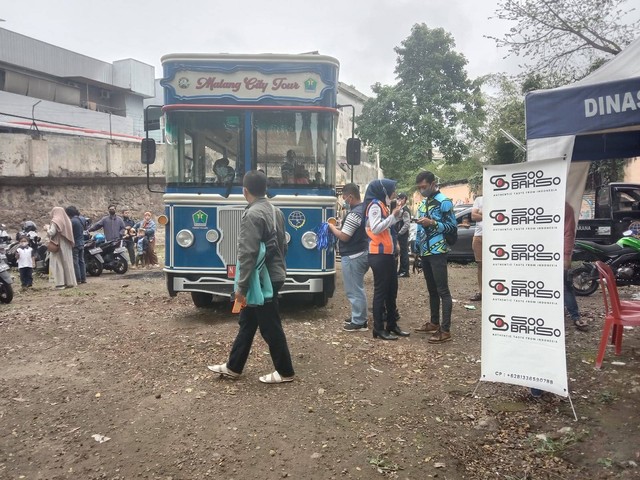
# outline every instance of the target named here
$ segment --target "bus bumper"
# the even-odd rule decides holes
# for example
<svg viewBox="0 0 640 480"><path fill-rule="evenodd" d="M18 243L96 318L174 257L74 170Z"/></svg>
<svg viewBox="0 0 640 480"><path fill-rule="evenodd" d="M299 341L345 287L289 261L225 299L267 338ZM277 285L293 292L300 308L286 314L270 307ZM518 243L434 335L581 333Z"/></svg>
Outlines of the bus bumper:
<svg viewBox="0 0 640 480"><path fill-rule="evenodd" d="M192 274L185 275L168 272L165 272L167 276L167 287L170 296L175 296L180 292L200 292L207 293L218 296L230 297L234 290L234 281L225 277L208 275L196 276ZM323 292L325 285L325 280L326 276L311 278L307 275L303 277L292 276L287 278L284 285L280 290L280 294L309 293L318 293ZM329 295L333 295L333 290Z"/></svg>

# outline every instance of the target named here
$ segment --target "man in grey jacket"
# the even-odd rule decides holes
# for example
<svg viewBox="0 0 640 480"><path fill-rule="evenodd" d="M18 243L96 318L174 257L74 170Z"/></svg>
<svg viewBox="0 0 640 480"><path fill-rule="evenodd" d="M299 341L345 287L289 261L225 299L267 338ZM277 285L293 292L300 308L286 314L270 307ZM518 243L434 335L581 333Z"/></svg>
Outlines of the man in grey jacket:
<svg viewBox="0 0 640 480"><path fill-rule="evenodd" d="M235 301L245 305L251 276L256 266L261 242L265 243L266 251L265 261L273 289L273 298L265 301L264 305L248 305L242 309L239 322L239 330L226 364L208 366L209 370L229 378L238 378L244 369L257 328L268 345L275 368L275 372L259 377L260 382L271 384L293 381L294 373L289 350L279 314L278 301L278 292L286 280L286 270L285 257L287 248L284 217L281 211L270 203L266 197L267 179L266 174L254 170L246 173L243 180L243 193L248 203L242 217L238 242L239 277L235 294Z"/></svg>

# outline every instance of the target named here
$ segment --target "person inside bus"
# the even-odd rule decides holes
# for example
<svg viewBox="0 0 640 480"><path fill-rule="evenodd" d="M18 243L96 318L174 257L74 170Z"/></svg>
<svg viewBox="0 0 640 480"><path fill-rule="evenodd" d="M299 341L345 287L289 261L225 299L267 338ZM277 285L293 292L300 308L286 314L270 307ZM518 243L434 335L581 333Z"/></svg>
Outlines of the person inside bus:
<svg viewBox="0 0 640 480"><path fill-rule="evenodd" d="M294 169L296 158L295 152L291 149L286 152L286 161L282 164L281 169L282 183L287 184L294 183Z"/></svg>
<svg viewBox="0 0 640 480"><path fill-rule="evenodd" d="M228 157L224 156L217 160L213 165L213 170L216 176L217 183L226 184L232 182L235 176L235 170L229 164Z"/></svg>
<svg viewBox="0 0 640 480"><path fill-rule="evenodd" d="M309 185L309 173L302 164L297 164L294 168L294 183L298 184Z"/></svg>
<svg viewBox="0 0 640 480"><path fill-rule="evenodd" d="M370 240L368 260L374 276L373 318L374 322L373 337L385 340L397 340L398 336L408 336L409 333L401 330L397 323L399 316L396 303L398 287L398 280L395 254L397 250L394 225L399 221L402 211L402 205L397 205L392 211L387 205L396 197L396 182L389 179L378 179L373 181L368 185L365 196L366 232Z"/></svg>

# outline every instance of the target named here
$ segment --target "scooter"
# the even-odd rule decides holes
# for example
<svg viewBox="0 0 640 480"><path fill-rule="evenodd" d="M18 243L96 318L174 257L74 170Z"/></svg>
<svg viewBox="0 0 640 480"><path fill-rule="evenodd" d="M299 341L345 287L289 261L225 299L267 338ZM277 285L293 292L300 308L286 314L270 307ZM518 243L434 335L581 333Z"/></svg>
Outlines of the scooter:
<svg viewBox="0 0 640 480"><path fill-rule="evenodd" d="M576 241L572 259L577 260L586 260L582 265L569 271L575 294L581 296L589 296L597 290L599 283L599 275L594 262L599 260L609 265L615 274L617 286L640 285L640 239L632 236L632 231L624 232L625 236L618 240L615 244L603 245L588 241Z"/></svg>
<svg viewBox="0 0 640 480"><path fill-rule="evenodd" d="M3 244L0 248L0 303L5 303L7 304L11 302L13 298L13 288L12 286L13 280L10 274L10 267L6 261L5 247Z"/></svg>
<svg viewBox="0 0 640 480"><path fill-rule="evenodd" d="M128 271L127 250L123 244L123 240L113 240L109 242L97 242L98 235L93 239L85 242L85 264L87 273L92 276L99 276L105 270L111 270L118 274L124 274Z"/></svg>

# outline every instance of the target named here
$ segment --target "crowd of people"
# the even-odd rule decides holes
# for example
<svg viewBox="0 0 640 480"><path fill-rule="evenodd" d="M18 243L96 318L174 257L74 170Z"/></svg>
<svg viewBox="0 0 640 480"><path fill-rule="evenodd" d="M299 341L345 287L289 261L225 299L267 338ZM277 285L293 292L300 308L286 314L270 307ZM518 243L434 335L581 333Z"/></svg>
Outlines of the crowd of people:
<svg viewBox="0 0 640 480"><path fill-rule="evenodd" d="M47 249L49 256L49 277L56 289L72 288L87 281L84 249L86 241L90 239L90 232L102 231L104 233L94 236L108 242L121 239L128 252L130 268L143 267L159 267L155 248L157 227L151 212L145 212L141 221L133 221L127 208L121 210L122 215L116 214L116 205L109 205L107 214L92 225L75 206L61 207L54 207L51 212L51 222L43 227L48 238ZM30 245L29 238L21 234L16 254L22 287L26 289L33 285L33 273L35 269L38 251Z"/></svg>
<svg viewBox="0 0 640 480"><path fill-rule="evenodd" d="M352 306L352 315L345 323L344 330L349 331L366 331L368 326L366 313L367 301L364 286L364 276L370 266L374 275L373 312L373 337L385 340L394 340L411 334L398 326L400 316L396 304L399 278L409 277L409 243L411 223L415 223L415 249L420 258L429 296L430 312L429 321L415 329L417 333L430 334L429 343L443 343L450 340L452 300L448 285L447 254L450 248L445 236L457 230L452 201L439 191L434 174L425 170L416 176L416 188L421 192L422 200L417 208L417 216L412 219L410 210L407 205L408 196L404 193L396 193L396 181L385 179L375 180L368 185L363 201L356 184L348 184L343 189L342 196L347 214L340 228L331 224L329 228L338 240L346 295Z"/></svg>

